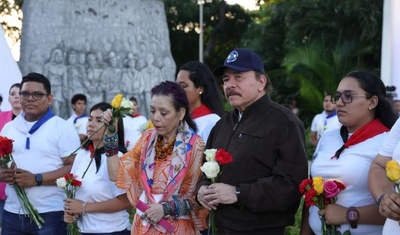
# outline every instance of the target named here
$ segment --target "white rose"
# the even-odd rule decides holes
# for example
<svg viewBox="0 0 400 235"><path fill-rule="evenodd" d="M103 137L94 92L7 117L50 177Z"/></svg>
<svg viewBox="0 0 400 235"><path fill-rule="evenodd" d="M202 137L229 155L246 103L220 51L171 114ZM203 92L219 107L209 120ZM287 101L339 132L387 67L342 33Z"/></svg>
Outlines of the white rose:
<svg viewBox="0 0 400 235"><path fill-rule="evenodd" d="M212 162L206 162L200 167L201 171L205 173L207 177L207 178L211 179L216 178L219 172L220 172L220 168L218 163L214 161L210 161Z"/></svg>
<svg viewBox="0 0 400 235"><path fill-rule="evenodd" d="M66 177L60 177L62 178L58 178L56 181L57 186L61 188L65 188L67 186L67 182L65 178Z"/></svg>
<svg viewBox="0 0 400 235"><path fill-rule="evenodd" d="M206 156L206 161L208 162L215 161L215 158L217 149L206 149L204 152L204 153Z"/></svg>
<svg viewBox="0 0 400 235"><path fill-rule="evenodd" d="M132 109L133 107L133 103L129 100L125 98L123 98L120 106L122 108L128 108Z"/></svg>

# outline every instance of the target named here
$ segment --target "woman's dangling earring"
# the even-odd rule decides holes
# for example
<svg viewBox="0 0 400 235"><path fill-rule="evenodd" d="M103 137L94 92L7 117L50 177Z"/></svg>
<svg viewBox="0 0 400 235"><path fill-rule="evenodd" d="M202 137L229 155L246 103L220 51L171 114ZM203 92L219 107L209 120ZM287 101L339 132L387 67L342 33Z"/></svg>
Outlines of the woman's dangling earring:
<svg viewBox="0 0 400 235"><path fill-rule="evenodd" d="M184 130L183 123L181 120L178 127L178 132L181 132L181 134Z"/></svg>

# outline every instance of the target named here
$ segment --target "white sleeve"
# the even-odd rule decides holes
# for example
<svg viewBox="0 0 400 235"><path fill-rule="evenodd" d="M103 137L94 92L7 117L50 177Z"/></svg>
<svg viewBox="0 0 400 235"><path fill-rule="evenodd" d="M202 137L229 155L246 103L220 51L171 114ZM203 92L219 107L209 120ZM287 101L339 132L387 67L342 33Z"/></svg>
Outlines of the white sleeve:
<svg viewBox="0 0 400 235"><path fill-rule="evenodd" d="M388 136L384 142L379 152L380 155L389 157L393 157L393 151L400 141L400 119L397 119L396 123L394 125L391 129Z"/></svg>

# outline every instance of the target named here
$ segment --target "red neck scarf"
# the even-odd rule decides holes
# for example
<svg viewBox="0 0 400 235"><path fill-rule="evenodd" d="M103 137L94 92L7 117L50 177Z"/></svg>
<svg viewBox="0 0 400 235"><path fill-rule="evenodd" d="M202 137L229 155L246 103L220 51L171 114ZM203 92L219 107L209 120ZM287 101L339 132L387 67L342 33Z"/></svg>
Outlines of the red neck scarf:
<svg viewBox="0 0 400 235"><path fill-rule="evenodd" d="M341 148L340 148L336 151L335 155L331 157L331 159L335 159L333 158L339 159L340 154L344 151L344 149L357 144L366 140L389 130L379 119L374 119L374 120L366 124L360 128L348 138L348 131L346 127L344 126L341 127L340 132L342 138L344 143Z"/></svg>
<svg viewBox="0 0 400 235"><path fill-rule="evenodd" d="M202 105L198 107L191 112L191 115L193 119L201 117L206 115L211 114L213 113L211 109L206 106L207 105L202 104Z"/></svg>

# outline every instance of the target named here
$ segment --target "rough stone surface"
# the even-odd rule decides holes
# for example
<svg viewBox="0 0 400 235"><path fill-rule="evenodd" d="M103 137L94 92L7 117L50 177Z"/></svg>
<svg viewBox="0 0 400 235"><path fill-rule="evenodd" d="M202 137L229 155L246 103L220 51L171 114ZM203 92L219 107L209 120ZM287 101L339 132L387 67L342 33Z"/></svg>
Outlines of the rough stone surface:
<svg viewBox="0 0 400 235"><path fill-rule="evenodd" d="M42 73L50 79L54 96L53 109L56 113L65 118L71 114L70 99L75 93L82 93L88 96L88 107L101 101L110 102L115 94L120 93L127 97L134 96L138 99L143 114L149 116L149 105L150 89L156 84L164 80L174 80L176 67L171 54L169 36L163 2L156 0L25 0L23 7L24 12L21 45L21 55L20 66L23 75L32 72Z"/></svg>

